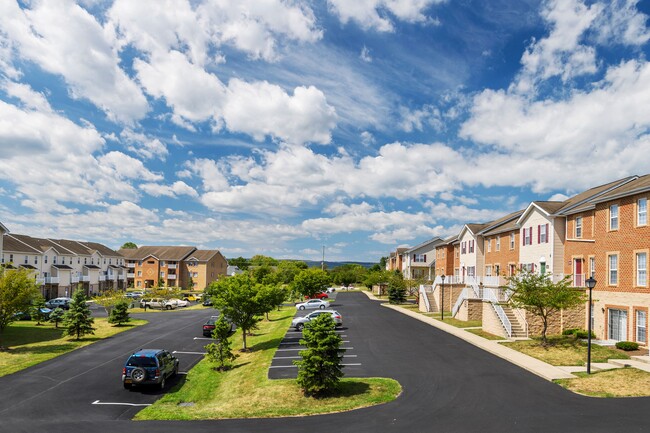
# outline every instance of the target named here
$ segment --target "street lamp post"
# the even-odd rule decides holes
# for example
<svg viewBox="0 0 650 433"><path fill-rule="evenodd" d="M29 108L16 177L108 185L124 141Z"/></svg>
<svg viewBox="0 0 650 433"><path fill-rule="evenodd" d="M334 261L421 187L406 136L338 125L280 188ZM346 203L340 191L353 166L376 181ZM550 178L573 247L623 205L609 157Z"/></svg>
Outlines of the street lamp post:
<svg viewBox="0 0 650 433"><path fill-rule="evenodd" d="M444 287L445 277L444 272L441 276L442 280L441 289L441 321L445 322L444 321Z"/></svg>
<svg viewBox="0 0 650 433"><path fill-rule="evenodd" d="M591 346L592 324L592 291L595 286L597 282L592 276L585 281L586 284L589 289L589 293L588 324L588 334L587 367L587 374L591 374Z"/></svg>

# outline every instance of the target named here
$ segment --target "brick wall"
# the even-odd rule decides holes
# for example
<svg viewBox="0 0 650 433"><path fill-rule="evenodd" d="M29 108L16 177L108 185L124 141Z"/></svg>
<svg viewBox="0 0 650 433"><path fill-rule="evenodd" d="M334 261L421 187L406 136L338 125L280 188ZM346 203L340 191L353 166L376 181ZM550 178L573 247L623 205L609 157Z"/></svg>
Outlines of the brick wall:
<svg viewBox="0 0 650 433"><path fill-rule="evenodd" d="M490 302L482 302L482 330L489 333L507 338L507 334L500 321Z"/></svg>
<svg viewBox="0 0 650 433"><path fill-rule="evenodd" d="M578 328L585 329L587 325L586 320L586 305L582 305L573 309L565 309L557 312L549 316L547 332L547 336L561 334L566 329ZM528 331L530 337L542 335L543 324L542 319L529 312L526 312L526 320L528 324Z"/></svg>
<svg viewBox="0 0 650 433"><path fill-rule="evenodd" d="M485 267L492 266L492 275L497 276L495 265L499 265L500 269L499 275L504 276L509 276L509 265L514 264L518 270L519 256L519 246L520 244L519 229L513 230L491 236L489 238L491 242L491 251L487 253L487 247L485 254ZM510 250L510 234L515 233L515 242L514 249ZM496 238L500 238L500 250L496 252ZM485 271L483 271L483 275L485 275Z"/></svg>
<svg viewBox="0 0 650 433"><path fill-rule="evenodd" d="M461 305L455 318L459 320L466 321L478 321L482 320L483 312L483 301L476 299L466 299Z"/></svg>

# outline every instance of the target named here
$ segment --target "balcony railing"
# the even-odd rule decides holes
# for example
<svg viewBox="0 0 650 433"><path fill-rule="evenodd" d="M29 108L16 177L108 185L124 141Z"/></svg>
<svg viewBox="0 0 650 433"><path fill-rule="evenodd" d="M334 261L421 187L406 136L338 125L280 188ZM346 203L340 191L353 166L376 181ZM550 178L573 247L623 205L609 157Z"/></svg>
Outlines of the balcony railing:
<svg viewBox="0 0 650 433"><path fill-rule="evenodd" d="M99 277L99 281L105 281L107 280L107 276L105 275L100 275Z"/></svg>
<svg viewBox="0 0 650 433"><path fill-rule="evenodd" d="M90 282L90 276L84 275L81 277L81 281L86 282Z"/></svg>
<svg viewBox="0 0 650 433"><path fill-rule="evenodd" d="M118 280L125 280L125 276L122 274L121 274L118 276ZM132 273L131 275L133 275Z"/></svg>
<svg viewBox="0 0 650 433"><path fill-rule="evenodd" d="M45 277L45 283L48 284L58 284L59 282L59 277L54 277L48 276L50 277Z"/></svg>
<svg viewBox="0 0 650 433"><path fill-rule="evenodd" d="M79 275L72 275L71 278L71 283L77 283L81 280L80 279Z"/></svg>
<svg viewBox="0 0 650 433"><path fill-rule="evenodd" d="M126 266L128 268L135 268L135 263L127 263Z"/></svg>
<svg viewBox="0 0 650 433"><path fill-rule="evenodd" d="M131 272L127 273L127 278L135 278L135 273Z"/></svg>
<svg viewBox="0 0 650 433"><path fill-rule="evenodd" d="M177 269L177 264L167 264L167 268L170 269Z"/></svg>
<svg viewBox="0 0 650 433"><path fill-rule="evenodd" d="M168 274L167 277L168 280L176 280L177 276L178 275L172 274Z"/></svg>

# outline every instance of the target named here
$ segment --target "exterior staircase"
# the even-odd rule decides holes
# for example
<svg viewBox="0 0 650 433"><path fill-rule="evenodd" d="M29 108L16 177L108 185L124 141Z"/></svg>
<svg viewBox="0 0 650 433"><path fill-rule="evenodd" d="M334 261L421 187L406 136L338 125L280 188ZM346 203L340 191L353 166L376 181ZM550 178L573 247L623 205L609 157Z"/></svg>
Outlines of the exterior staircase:
<svg viewBox="0 0 650 433"><path fill-rule="evenodd" d="M439 312L438 304L436 299L435 297L435 293L431 293L427 292L426 295L428 299L430 308L430 312Z"/></svg>
<svg viewBox="0 0 650 433"><path fill-rule="evenodd" d="M511 324L511 332L512 330L511 338L526 338L527 334L526 330L523 324L521 324L517 316L510 306L502 304L501 306L503 309L507 317Z"/></svg>

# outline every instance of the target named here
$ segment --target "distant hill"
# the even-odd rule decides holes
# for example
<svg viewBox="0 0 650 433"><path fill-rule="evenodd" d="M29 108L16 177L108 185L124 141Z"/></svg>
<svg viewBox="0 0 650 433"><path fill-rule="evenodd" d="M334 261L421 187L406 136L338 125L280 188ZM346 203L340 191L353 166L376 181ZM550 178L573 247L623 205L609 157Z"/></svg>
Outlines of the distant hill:
<svg viewBox="0 0 650 433"><path fill-rule="evenodd" d="M326 269L332 269L345 264L357 264L362 266L366 268L369 268L376 264L376 262L365 262L347 261L339 262L329 261L325 261ZM321 261L302 260L310 267L321 267Z"/></svg>

